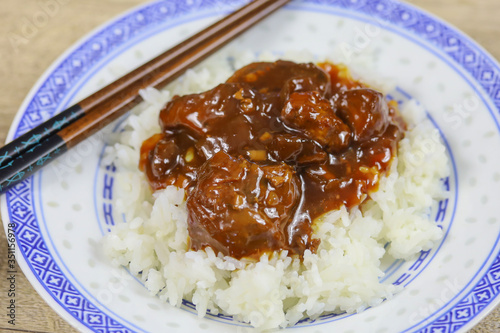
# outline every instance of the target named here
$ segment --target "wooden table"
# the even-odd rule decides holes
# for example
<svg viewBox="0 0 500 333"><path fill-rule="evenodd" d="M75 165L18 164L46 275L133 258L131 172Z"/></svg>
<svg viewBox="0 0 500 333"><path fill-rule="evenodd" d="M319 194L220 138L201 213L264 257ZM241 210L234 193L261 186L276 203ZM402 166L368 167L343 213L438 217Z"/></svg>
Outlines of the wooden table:
<svg viewBox="0 0 500 333"><path fill-rule="evenodd" d="M58 0L0 0L0 120L0 142L4 142L11 122L24 98L39 77L54 60L71 45L94 28L121 13L144 2L139 0L90 0L80 1ZM16 275L16 326L8 325L4 310L8 304L7 264L7 248L5 234L0 232L0 305L2 309L0 317L0 332L76 332L73 328L58 316L39 296L20 272ZM497 22L500 11L500 0L412 0L411 2L446 20L465 32L488 50L496 59L500 59L500 27ZM480 322L471 332L500 332L500 306L495 311ZM9 38L13 34L22 35L21 31L27 20L31 21L35 18L39 19L37 26L23 41L14 48ZM44 21L43 11L50 13Z"/></svg>

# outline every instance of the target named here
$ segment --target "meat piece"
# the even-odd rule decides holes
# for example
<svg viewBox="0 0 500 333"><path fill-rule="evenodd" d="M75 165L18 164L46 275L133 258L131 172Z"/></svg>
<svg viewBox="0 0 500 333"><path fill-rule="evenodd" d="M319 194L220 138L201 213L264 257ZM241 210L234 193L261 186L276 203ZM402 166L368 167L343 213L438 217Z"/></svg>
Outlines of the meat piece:
<svg viewBox="0 0 500 333"><path fill-rule="evenodd" d="M314 141L290 134L275 134L270 140L267 147L269 153L275 161L282 161L288 164L304 165L311 163L318 163L326 161L328 157L327 153Z"/></svg>
<svg viewBox="0 0 500 333"><path fill-rule="evenodd" d="M367 196L366 192L368 188L373 187L378 180L378 171L373 170L366 168L366 173L373 174L374 178L367 174L365 178L363 173L357 169L348 171L346 175L339 177L336 168L326 164L322 165L314 165L305 169L304 178L309 184L305 191L305 196L310 215L319 216L331 210L336 209L344 204L348 209L362 202Z"/></svg>
<svg viewBox="0 0 500 333"><path fill-rule="evenodd" d="M180 154L180 150L174 140L169 140L165 138L159 140L150 154L150 159L151 169L152 175L156 178L160 178L166 175L178 165L182 157Z"/></svg>
<svg viewBox="0 0 500 333"><path fill-rule="evenodd" d="M171 185L186 188L196 179L196 169L200 166L203 161L194 148L194 139L185 133L176 135L164 133L160 134L156 134L144 142L141 147L141 156L139 166L146 174L152 187L156 190Z"/></svg>
<svg viewBox="0 0 500 333"><path fill-rule="evenodd" d="M353 139L358 142L366 140L375 135L383 134L390 121L389 116L389 108L382 94L372 89L366 88L361 88L344 91L333 97L336 114L349 126L353 133Z"/></svg>
<svg viewBox="0 0 500 333"><path fill-rule="evenodd" d="M149 158L150 152L154 149L156 145L160 140L164 139L165 135L162 133L157 133L147 139L142 143L140 151L140 155L139 168L140 170L144 171L146 167L150 167L149 164Z"/></svg>
<svg viewBox="0 0 500 333"><path fill-rule="evenodd" d="M308 138L316 141L323 146L327 152L334 153L339 152L348 147L351 139L351 132L348 126L341 121L335 114L329 101L321 97L319 93L315 92L297 92L292 94L282 110L281 117L285 124Z"/></svg>
<svg viewBox="0 0 500 333"><path fill-rule="evenodd" d="M314 91L319 93L323 97L328 97L330 89L326 89L323 85L317 82L314 77L309 77L305 76L305 77L300 76L296 77L290 79L285 82L281 91L280 96L283 102L287 101L292 93L297 92L312 92Z"/></svg>
<svg viewBox="0 0 500 333"><path fill-rule="evenodd" d="M255 94L249 87L238 84L221 84L211 90L200 94L195 94L178 97L169 102L160 112L160 124L163 130L172 129L181 126L189 129L196 135L203 136L212 129L217 126L218 122L240 113L248 113L259 109L259 101Z"/></svg>
<svg viewBox="0 0 500 333"><path fill-rule="evenodd" d="M328 74L318 67L311 63L299 64L288 61L277 61L273 63L265 62L253 63L242 68L235 72L227 81L229 83L244 83L260 92L266 93L275 92L281 92L282 101L286 101L291 93L301 91L317 91L323 96L329 96L331 92L330 80Z"/></svg>
<svg viewBox="0 0 500 333"><path fill-rule="evenodd" d="M198 250L210 245L215 251L235 258L250 257L258 258L262 253L271 250L287 249L291 247L286 232L287 223L292 219L301 197L300 183L292 168L285 164L266 166L262 167L241 157L235 158L220 152L202 166L199 175L199 180L187 198L188 218L188 225L192 248Z"/></svg>

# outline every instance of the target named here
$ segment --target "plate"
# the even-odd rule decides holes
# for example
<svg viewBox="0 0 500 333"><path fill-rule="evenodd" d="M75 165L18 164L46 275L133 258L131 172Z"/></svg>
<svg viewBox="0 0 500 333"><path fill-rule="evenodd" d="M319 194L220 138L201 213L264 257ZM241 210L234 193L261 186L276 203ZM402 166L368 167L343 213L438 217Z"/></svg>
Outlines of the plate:
<svg viewBox="0 0 500 333"><path fill-rule="evenodd" d="M440 131L452 165L452 176L442 180L451 195L431 211L431 217L445 232L445 238L431 250L423 252L413 261L390 261L385 263L385 280L406 288L380 305L355 315L326 315L315 320L307 319L297 324L303 332L450 332L467 331L500 302L500 223L495 204L499 201L500 155L491 153L500 150L499 108L500 104L500 66L484 50L460 32L438 19L407 4L386 0L300 0L292 2L230 44L225 50L249 50L253 53L310 50L318 59L333 57L350 65L359 66L367 59L375 64L367 69L398 86L392 96L402 103L413 97L427 108L429 118ZM99 250L99 241L110 226L121 221L113 211L114 168L101 160L109 129L88 139L35 175L13 188L1 198L2 216L7 230L9 223L14 223L19 264L32 285L55 311L80 331L121 332L194 331L241 332L252 331L248 326L223 315L198 319L190 303L185 300L181 309L174 308L149 295L146 289L124 269L113 268ZM11 128L9 139L16 137L111 81L248 1L206 0L165 0L150 3L135 9L107 24L64 54L41 78L21 107ZM423 143L423 149L432 149L432 138Z"/></svg>

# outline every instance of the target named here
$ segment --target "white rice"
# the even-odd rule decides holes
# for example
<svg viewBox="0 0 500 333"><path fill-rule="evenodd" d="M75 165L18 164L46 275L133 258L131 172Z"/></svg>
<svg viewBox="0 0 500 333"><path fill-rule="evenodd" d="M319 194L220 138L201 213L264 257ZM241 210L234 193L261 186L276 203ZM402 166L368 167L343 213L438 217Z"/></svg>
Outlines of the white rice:
<svg viewBox="0 0 500 333"><path fill-rule="evenodd" d="M379 304L397 291L395 285L378 282L384 274L380 267L381 258L386 254L395 258L408 259L422 251L430 249L442 236L442 232L428 217L430 208L446 195L439 179L449 175L449 167L445 149L439 138L439 133L425 117L424 111L414 102L407 103L401 112L411 128L399 145L398 158L394 159L389 175L381 179L379 189L361 209L357 208L348 212L345 208L327 213L315 223L315 236L322 241L315 255L306 250L303 261L287 257L286 252L262 256L258 263L218 256L209 248L205 251L189 251L188 246L187 215L183 190L170 187L152 194L144 175L138 170L139 150L143 141L160 130L158 123L158 112L171 96L205 91L226 80L235 69L255 60L255 56L242 54L231 65L224 56L214 57L201 67L189 71L177 82L160 92L150 88L142 92L145 102L138 106L125 122L124 129L116 139L117 143L107 149L108 162L114 161L117 168L116 208L124 213L128 222L116 226L104 240L104 249L115 264L125 266L142 280L150 292L173 305L180 306L183 298L194 303L200 317L204 316L207 310L214 314L223 312L262 330L274 329L293 325L305 317L316 318L326 312L356 312ZM294 56L286 58L297 61L312 61L309 55ZM275 60L276 56L264 53L259 60Z"/></svg>

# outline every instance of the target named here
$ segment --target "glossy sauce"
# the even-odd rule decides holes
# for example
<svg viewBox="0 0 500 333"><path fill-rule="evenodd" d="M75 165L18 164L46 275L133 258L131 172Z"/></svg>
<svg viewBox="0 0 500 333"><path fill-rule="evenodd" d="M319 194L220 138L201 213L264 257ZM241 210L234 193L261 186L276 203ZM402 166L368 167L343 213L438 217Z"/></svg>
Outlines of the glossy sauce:
<svg viewBox="0 0 500 333"><path fill-rule="evenodd" d="M306 249L315 252L320 240L312 239L312 224L314 219L327 212L345 205L349 208L362 203L370 192L376 190L380 175L387 171L405 126L392 103L388 103L383 95L352 79L344 68L327 63L317 65L278 61L274 63L253 63L237 71L224 83L207 92L173 98L160 112L160 122L162 133L154 135L142 144L140 168L145 172L153 191L172 185L185 188L187 195L188 225L191 248L197 250L210 246L217 252L237 258L248 257L257 258L263 253L276 250L288 250L290 255L302 255Z"/></svg>

